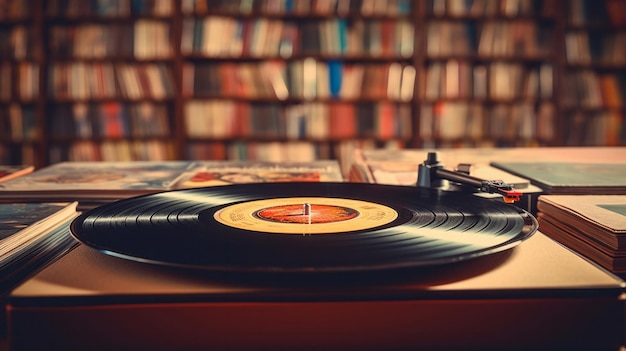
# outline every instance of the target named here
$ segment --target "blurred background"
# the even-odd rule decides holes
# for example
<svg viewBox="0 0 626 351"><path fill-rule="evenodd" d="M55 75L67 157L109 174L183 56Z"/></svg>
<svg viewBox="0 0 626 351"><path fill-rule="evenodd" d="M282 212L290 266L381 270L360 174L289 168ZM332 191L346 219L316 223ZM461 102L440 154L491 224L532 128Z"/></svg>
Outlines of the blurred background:
<svg viewBox="0 0 626 351"><path fill-rule="evenodd" d="M542 146L625 145L626 51L626 0L431 0L427 1L387 0L0 0L0 163L42 166L66 160L154 160L189 159L293 161L336 159L346 163L357 148L444 148Z"/></svg>

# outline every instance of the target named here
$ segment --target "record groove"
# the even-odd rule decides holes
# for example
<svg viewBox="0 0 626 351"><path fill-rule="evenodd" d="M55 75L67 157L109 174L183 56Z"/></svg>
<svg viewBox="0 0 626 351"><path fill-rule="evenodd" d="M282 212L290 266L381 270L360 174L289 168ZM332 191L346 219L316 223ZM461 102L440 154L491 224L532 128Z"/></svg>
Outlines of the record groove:
<svg viewBox="0 0 626 351"><path fill-rule="evenodd" d="M83 243L108 254L133 260L175 266L222 271L249 272L351 272L427 266L457 262L510 249L532 235L538 229L534 216L514 206L460 192L448 192L422 188L350 183L267 183L178 190L126 199L96 208L82 214L71 225L72 234ZM341 206L348 206L359 214L346 219L332 220ZM272 221L253 213L257 206L259 211L268 208L281 216L281 221ZM320 224L311 219L331 215ZM298 222L304 214L312 224ZM278 232L267 230L270 226L276 226ZM247 222L240 226L232 223Z"/></svg>

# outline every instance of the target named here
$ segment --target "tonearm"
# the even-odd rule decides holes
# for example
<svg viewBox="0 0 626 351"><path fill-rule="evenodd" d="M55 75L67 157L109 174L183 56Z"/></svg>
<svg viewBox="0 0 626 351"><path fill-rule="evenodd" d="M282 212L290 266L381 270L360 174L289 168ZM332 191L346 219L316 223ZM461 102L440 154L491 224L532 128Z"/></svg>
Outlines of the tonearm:
<svg viewBox="0 0 626 351"><path fill-rule="evenodd" d="M469 175L469 167L453 171L445 169L443 164L439 163L437 152L428 152L427 158L418 168L418 173L417 186L422 187L439 188L443 187L446 180L458 184L472 187L481 192L490 193L496 193L503 196L503 200L507 203L513 203L520 200L522 193L514 190L512 185L506 183L500 180L486 180Z"/></svg>

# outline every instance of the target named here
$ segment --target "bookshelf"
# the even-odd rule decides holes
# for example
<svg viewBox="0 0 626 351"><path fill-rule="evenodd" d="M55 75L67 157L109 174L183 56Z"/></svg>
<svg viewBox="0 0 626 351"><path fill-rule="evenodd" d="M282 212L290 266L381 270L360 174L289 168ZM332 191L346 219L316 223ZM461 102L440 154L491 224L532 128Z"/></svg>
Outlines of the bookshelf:
<svg viewBox="0 0 626 351"><path fill-rule="evenodd" d="M573 145L624 145L625 45L624 0L606 0L600 6L585 0L575 0L563 6L556 0L429 0L253 0L226 1L210 0L128 0L106 1L49 0L4 0L0 8L0 162L44 165L64 160L220 159L305 160L349 157L354 147L421 147Z"/></svg>
<svg viewBox="0 0 626 351"><path fill-rule="evenodd" d="M576 0L568 3L567 16L564 24L565 48L562 89L560 97L563 111L563 123L570 128L564 128L563 140L566 145L623 145L626 140L626 129L624 125L626 89L626 9L626 1L608 0L603 7L587 0Z"/></svg>
<svg viewBox="0 0 626 351"><path fill-rule="evenodd" d="M47 54L45 92L46 115L44 123L46 134L46 163L54 163L65 160L165 160L177 157L170 133L174 128L176 116L174 112L176 87L174 75L175 62L173 48L174 29L177 24L173 1L109 1L93 2L47 1L44 5L44 23L47 41L45 49Z"/></svg>
<svg viewBox="0 0 626 351"><path fill-rule="evenodd" d="M44 54L41 41L42 23L42 15L39 10L31 11L32 0L30 1L14 1L6 4L0 13L0 157L5 164L35 164L43 146L42 131L38 126L43 110L41 103L41 88L40 83L42 78L44 62Z"/></svg>
<svg viewBox="0 0 626 351"><path fill-rule="evenodd" d="M370 139L379 142L394 140L410 141L412 125L412 99L415 82L415 69L412 61L414 36L410 3L405 1L371 3L371 8L357 2L307 1L262 1L215 2L209 7L206 2L183 2L181 35L183 117L186 139L185 151L190 158L213 158L221 154L231 159L311 160L319 158L333 158L344 143L362 139Z"/></svg>
<svg viewBox="0 0 626 351"><path fill-rule="evenodd" d="M493 0L471 1L435 1L424 4L425 44L420 60L421 71L416 115L419 122L419 136L422 146L442 147L477 146L529 146L559 143L554 134L557 107L554 101L556 48L558 44L557 29L559 20L552 1L501 1Z"/></svg>

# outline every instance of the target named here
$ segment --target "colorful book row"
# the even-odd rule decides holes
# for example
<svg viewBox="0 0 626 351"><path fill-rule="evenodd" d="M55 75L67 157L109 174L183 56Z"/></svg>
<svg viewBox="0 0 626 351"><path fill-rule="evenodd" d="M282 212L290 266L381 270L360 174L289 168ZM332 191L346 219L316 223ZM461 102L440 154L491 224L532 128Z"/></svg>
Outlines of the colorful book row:
<svg viewBox="0 0 626 351"><path fill-rule="evenodd" d="M6 144L0 143L0 163L7 165L26 164L30 165L34 165L36 159L41 156L35 151L35 145L27 143L25 144Z"/></svg>
<svg viewBox="0 0 626 351"><path fill-rule="evenodd" d="M414 29L413 24L407 19L364 20L332 19L299 19L295 21L268 18L250 19L222 16L208 16L203 18L186 18L183 23L181 50L182 54L198 54L210 57L237 57L241 56L264 57L289 57L293 55L306 55L317 54L333 56L409 57L413 55Z"/></svg>
<svg viewBox="0 0 626 351"><path fill-rule="evenodd" d="M626 73L622 72L614 73L598 73L588 69L570 72L564 75L563 94L563 105L567 107L602 108L618 108L626 106Z"/></svg>
<svg viewBox="0 0 626 351"><path fill-rule="evenodd" d="M59 144L53 145L48 148L48 156L50 164L64 161L156 161L171 160L175 159L173 145L169 142L161 140L135 140L131 141L127 140L109 140L100 142L88 141L79 141L68 144Z"/></svg>
<svg viewBox="0 0 626 351"><path fill-rule="evenodd" d="M32 4L32 0L3 0L0 4L0 21L7 20L17 20L26 18L27 16L31 14Z"/></svg>
<svg viewBox="0 0 626 351"><path fill-rule="evenodd" d="M172 54L170 25L166 22L146 19L140 19L131 24L92 24L53 26L50 31L48 45L52 58L116 58L123 57L141 59L170 58Z"/></svg>
<svg viewBox="0 0 626 351"><path fill-rule="evenodd" d="M72 62L74 63L55 63L48 70L48 95L53 98L60 99L74 99L78 100L89 99L106 99L121 98L134 100L139 99L163 99L172 98L174 91L174 87L171 73L165 64L156 64L94 63Z"/></svg>
<svg viewBox="0 0 626 351"><path fill-rule="evenodd" d="M5 141L19 142L28 141L34 141L39 138L39 132L37 126L35 106L31 105L23 105L14 103L8 105L0 106L0 140Z"/></svg>
<svg viewBox="0 0 626 351"><path fill-rule="evenodd" d="M34 101L39 95L39 65L34 63L26 62L10 63L12 62L0 62L0 102L5 102L17 99L21 101Z"/></svg>
<svg viewBox="0 0 626 351"><path fill-rule="evenodd" d="M411 113L411 106L387 102L371 103L309 103L285 106L277 104L254 104L242 103L224 100L214 101L190 101L185 106L185 120L187 136L191 138L206 139L252 138L329 140L359 138L375 138L381 140L410 138L412 132Z"/></svg>
<svg viewBox="0 0 626 351"><path fill-rule="evenodd" d="M626 2L622 0L610 0L606 1L602 4L595 0L570 0L570 10L568 16L569 24L576 26L593 25L598 24L605 25L609 24L615 26L622 26L626 25Z"/></svg>
<svg viewBox="0 0 626 351"><path fill-rule="evenodd" d="M337 159L341 167L341 171L344 177L348 175L350 166L356 149L373 149L379 147L386 147L396 150L401 148L403 144L393 140L386 143L388 145L377 145L370 139L351 139L331 143L325 142L290 141L280 142L246 142L242 141L226 142L188 142L186 149L186 155L188 159L205 160L230 160L247 161L251 160L258 161L287 162L308 162L319 160Z"/></svg>
<svg viewBox="0 0 626 351"><path fill-rule="evenodd" d="M171 128L169 120L170 111L168 106L164 104L155 104L146 102L135 104L131 104L115 102L105 103L81 103L56 105L52 107L47 115L50 136L54 138L83 138L87 139L92 137L111 138L144 137L164 137L170 134Z"/></svg>
<svg viewBox="0 0 626 351"><path fill-rule="evenodd" d="M267 98L283 100L289 98L308 99L325 99L329 98L352 99L364 98L369 99L387 99L401 101L409 101L413 98L416 70L412 65L398 63L364 64L351 64L333 60L326 62L309 58L288 62L282 61L266 61L258 63L247 63L187 64L183 70L183 95L201 97L209 96L239 98Z"/></svg>
<svg viewBox="0 0 626 351"><path fill-rule="evenodd" d="M554 74L551 64L542 64L538 66L529 66L524 64L500 62L496 62L489 64L476 63L451 59L444 62L437 61L429 64L423 82L423 97L427 99L454 98L468 98L501 100L516 99L549 99L553 97L553 80Z"/></svg>
<svg viewBox="0 0 626 351"><path fill-rule="evenodd" d="M498 15L506 17L531 16L541 15L546 16L554 13L554 1L516 0L429 0L427 9L430 14L437 16L470 16L474 17L487 16L494 16Z"/></svg>
<svg viewBox="0 0 626 351"><path fill-rule="evenodd" d="M39 56L40 52L33 26L20 25L16 25L12 27L0 27L0 59L14 59L18 60L31 59Z"/></svg>
<svg viewBox="0 0 626 351"><path fill-rule="evenodd" d="M624 121L625 114L620 111L577 111L570 112L567 117L565 123L569 126L566 130L565 141L565 145L581 146L618 146L626 144L626 124Z"/></svg>
<svg viewBox="0 0 626 351"><path fill-rule="evenodd" d="M249 160L279 162L308 162L316 160L330 159L330 148L327 144L302 141L274 142L248 142L238 141L230 143L199 142L188 143L186 151L189 159L204 159L245 161Z"/></svg>
<svg viewBox="0 0 626 351"><path fill-rule="evenodd" d="M228 160L251 160L277 162L308 162L325 158L319 153L320 145L311 142L303 141L293 141L291 142L239 142L228 144L226 149Z"/></svg>
<svg viewBox="0 0 626 351"><path fill-rule="evenodd" d="M230 1L214 0L182 0L182 13L187 14L203 15L213 11L232 14L252 14L250 13L269 15L316 15L320 16L337 15L342 16L354 14L366 16L397 16L410 14L413 2L409 0L338 0L330 1L308 0L234 0Z"/></svg>
<svg viewBox="0 0 626 351"><path fill-rule="evenodd" d="M421 106L419 124L420 137L426 140L438 139L449 140L469 139L474 140L486 139L507 140L538 140L543 141L552 140L555 134L554 128L555 108L553 104L549 102L537 104L533 102L501 105L487 107L479 103L452 102L425 104Z"/></svg>
<svg viewBox="0 0 626 351"><path fill-rule="evenodd" d="M134 15L155 16L167 16L174 13L174 1L170 0L99 0L95 1L73 0L46 0L46 15L52 17L81 17L90 16L113 17L126 17Z"/></svg>
<svg viewBox="0 0 626 351"><path fill-rule="evenodd" d="M156 161L173 159L173 150L171 144L161 140L137 141L118 140L101 142L87 141L81 141L66 145L55 145L50 148L48 154L51 164L63 161L142 161L147 160ZM320 147L314 143L303 141L295 141L291 142L243 142L212 144L190 143L187 150L189 159L208 159L207 154L211 155L211 159L246 160L271 161L273 162L290 161L307 162L321 159L320 154ZM218 152L226 152L220 158ZM218 149L210 150L212 146Z"/></svg>
<svg viewBox="0 0 626 351"><path fill-rule="evenodd" d="M626 32L617 32L607 33L604 31L576 31L567 33L566 32L565 39L566 56L568 64L595 64L614 65L618 67L626 64Z"/></svg>
<svg viewBox="0 0 626 351"><path fill-rule="evenodd" d="M496 56L507 57L544 58L551 54L554 47L553 25L524 21L487 21L481 24L471 21L460 21L438 20L429 22L426 35L426 50L428 55L432 57L456 55L478 55L484 57Z"/></svg>

